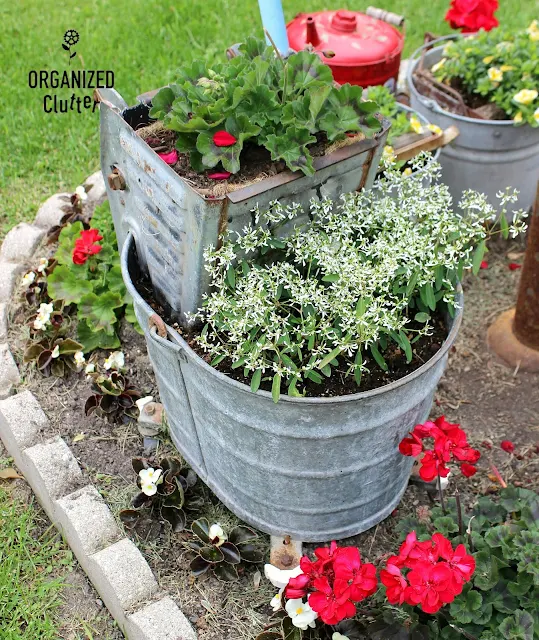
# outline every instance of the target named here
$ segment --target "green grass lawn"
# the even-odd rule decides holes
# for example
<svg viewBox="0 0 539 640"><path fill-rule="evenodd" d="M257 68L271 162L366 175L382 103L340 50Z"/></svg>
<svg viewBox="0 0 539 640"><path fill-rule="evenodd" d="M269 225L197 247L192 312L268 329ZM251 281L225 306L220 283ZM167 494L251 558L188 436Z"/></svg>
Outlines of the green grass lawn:
<svg viewBox="0 0 539 640"><path fill-rule="evenodd" d="M174 78L174 70L183 63L194 58L213 58L221 55L227 46L242 39L248 33L262 35L257 0L221 0L217 2L202 0L128 0L26 0L0 3L1 36L0 43L0 238L16 221L32 219L39 203L54 192L73 189L88 175L99 167L98 113L45 114L43 110L43 97L48 91L28 88L29 70L54 69L61 71L68 68L67 55L61 47L64 31L76 29L81 36L72 65L76 67L83 63L86 69L112 69L115 73L116 89L131 103L140 92L161 86ZM446 33L450 30L442 20L450 0L379 0L378 5L407 16L406 55L421 43L424 32ZM503 26L526 26L538 12L538 1L501 0L498 16ZM370 2L354 0L283 0L287 21L300 11L343 8L363 11ZM71 97L72 90L58 90L62 97Z"/></svg>

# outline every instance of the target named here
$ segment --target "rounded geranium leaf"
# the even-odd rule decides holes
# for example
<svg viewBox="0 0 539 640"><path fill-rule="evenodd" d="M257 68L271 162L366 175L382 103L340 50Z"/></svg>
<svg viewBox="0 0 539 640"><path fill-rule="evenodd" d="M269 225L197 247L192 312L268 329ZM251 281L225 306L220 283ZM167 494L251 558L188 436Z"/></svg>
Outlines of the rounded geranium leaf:
<svg viewBox="0 0 539 640"><path fill-rule="evenodd" d="M167 506L163 506L161 510L161 514L164 519L170 524L174 533L180 532L184 530L186 525L186 516L184 512L180 509Z"/></svg>
<svg viewBox="0 0 539 640"><path fill-rule="evenodd" d="M212 564L205 560L200 556L198 556L192 560L190 564L190 569L194 576L198 577L206 573Z"/></svg>
<svg viewBox="0 0 539 640"><path fill-rule="evenodd" d="M241 559L249 563L260 563L264 562L265 556L264 552L251 544L242 544L239 548L241 555Z"/></svg>
<svg viewBox="0 0 539 640"><path fill-rule="evenodd" d="M214 563L222 562L224 559L224 555L221 551L219 547L214 546L208 547L210 546L204 546L199 552L200 556L206 560L207 562Z"/></svg>
<svg viewBox="0 0 539 640"><path fill-rule="evenodd" d="M241 561L241 556L239 551L237 547L232 543L226 540L219 548L222 552L224 556L225 562L228 562L230 564L239 564Z"/></svg>
<svg viewBox="0 0 539 640"><path fill-rule="evenodd" d="M237 545L252 541L258 538L258 535L256 531L248 527L243 525L239 525L230 532L229 539L233 544Z"/></svg>
<svg viewBox="0 0 539 640"><path fill-rule="evenodd" d="M141 516L140 512L134 509L125 509L119 512L119 516L122 523L127 529L132 529L135 527Z"/></svg>
<svg viewBox="0 0 539 640"><path fill-rule="evenodd" d="M210 543L209 530L210 526L208 520L204 518L202 518L193 522L191 528L192 532L205 543Z"/></svg>
<svg viewBox="0 0 539 640"><path fill-rule="evenodd" d="M225 563L223 563L218 565L213 568L214 575L220 580L225 581L233 581L238 579L238 574L235 566Z"/></svg>

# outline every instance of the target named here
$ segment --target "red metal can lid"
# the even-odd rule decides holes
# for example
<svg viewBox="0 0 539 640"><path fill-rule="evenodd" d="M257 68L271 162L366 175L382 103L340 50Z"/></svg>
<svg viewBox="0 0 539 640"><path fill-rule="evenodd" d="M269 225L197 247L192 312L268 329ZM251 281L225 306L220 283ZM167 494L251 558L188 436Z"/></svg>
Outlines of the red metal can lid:
<svg viewBox="0 0 539 640"><path fill-rule="evenodd" d="M358 12L340 10L311 13L300 13L286 26L291 49L300 50L311 43L316 51L331 50L336 54L328 63L332 66L359 66L370 65L389 60L400 54L404 43L404 37L396 28L380 20Z"/></svg>

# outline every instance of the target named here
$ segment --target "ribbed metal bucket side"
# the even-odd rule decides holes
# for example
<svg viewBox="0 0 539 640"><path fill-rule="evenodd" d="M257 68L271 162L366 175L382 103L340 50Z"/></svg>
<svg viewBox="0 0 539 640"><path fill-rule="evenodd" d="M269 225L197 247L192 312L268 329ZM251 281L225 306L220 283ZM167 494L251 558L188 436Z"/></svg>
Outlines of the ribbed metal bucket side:
<svg viewBox="0 0 539 640"><path fill-rule="evenodd" d="M492 204L497 206L496 193L508 187L514 187L520 191L518 206L527 209L533 204L539 172L539 129L525 125L517 128L512 121L501 121L481 120L453 114L443 108L435 101L420 94L415 86L413 77L421 56L425 67L430 67L442 58L443 46L434 46L430 51L426 48L449 39L441 38L431 43L420 47L411 57L407 73L407 78L411 99L411 107L444 130L453 125L458 127L460 134L452 143L441 150L442 180L449 188L455 202L460 201L463 190L472 189L485 193Z"/></svg>
<svg viewBox="0 0 539 640"><path fill-rule="evenodd" d="M305 541L321 541L350 536L370 528L386 517L398 503L407 484L412 461L398 453L398 443L415 424L427 418L438 381L446 365L448 351L457 336L462 310L457 313L447 339L438 353L420 368L399 381L375 390L336 398L282 398L276 405L267 391L252 393L248 387L215 370L194 353L178 333L168 326L168 340L158 338L148 321L153 311L136 290L132 281L138 277L133 240L129 237L122 252L122 270L149 348L168 417L171 435L178 448L225 505L245 521L270 534L288 534ZM155 344L176 355L180 371L161 361L161 352ZM193 457L198 445L202 458Z"/></svg>
<svg viewBox="0 0 539 640"><path fill-rule="evenodd" d="M201 304L202 296L209 288L208 274L204 267L203 252L209 246L218 244L219 236L227 229L240 232L252 221L252 209L258 204L263 207L276 198L284 205L300 202L306 207L311 198L330 197L337 199L341 193L372 186L389 125L386 121L377 139L364 140L342 148L326 156L315 158L316 173L312 176L282 173L218 198L204 198L160 159L156 153L144 142L126 120L141 121L140 111L149 108L142 104L127 110L121 96L112 90L103 90L100 108L101 128L101 155L102 169L105 177L113 170L119 171L125 182L125 188L118 190L107 187L114 222L120 247L130 229L135 236L142 268L150 277L157 298L182 326L189 326L189 314L195 312Z"/></svg>

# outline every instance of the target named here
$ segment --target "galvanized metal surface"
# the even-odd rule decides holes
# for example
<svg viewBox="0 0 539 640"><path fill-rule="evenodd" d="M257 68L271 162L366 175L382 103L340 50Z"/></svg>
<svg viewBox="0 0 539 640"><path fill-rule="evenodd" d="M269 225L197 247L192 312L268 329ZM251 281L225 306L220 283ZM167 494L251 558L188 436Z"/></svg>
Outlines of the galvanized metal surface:
<svg viewBox="0 0 539 640"><path fill-rule="evenodd" d="M398 503L407 485L413 460L398 453L398 443L416 423L424 421L429 413L437 383L446 366L448 352L458 333L462 311L456 315L449 336L438 353L415 372L396 382L376 390L335 398L283 398L276 404L265 390L253 394L248 387L218 372L198 357L175 330L167 326L167 339L159 336L155 324L150 330L148 321L154 312L133 286L139 274L133 239L130 234L122 251L122 270L125 283L134 300L135 311L143 329L173 441L201 478L234 513L250 524L272 535L287 535L302 541L322 541L347 537L370 528L389 515Z"/></svg>
<svg viewBox="0 0 539 640"><path fill-rule="evenodd" d="M458 138L451 144L442 149L439 160L443 168L442 181L448 185L455 202L459 201L464 190L473 189L485 193L492 204L497 206L496 193L508 187L514 187L520 191L518 206L526 209L532 205L535 194L535 187L539 178L539 130L526 125L517 128L512 121L479 120L451 113L441 108L435 101L420 94L414 83L413 74L419 63L420 56L424 51L424 66L429 68L442 58L443 45L427 51L430 43L419 48L412 56L408 68L407 79L411 96L411 107L429 119L429 121L445 129L452 125L456 125L460 131ZM434 44L444 42L450 38L439 38Z"/></svg>
<svg viewBox="0 0 539 640"><path fill-rule="evenodd" d="M116 91L104 88L100 92L101 134L101 163L104 176L117 170L125 181L125 189L107 189L119 245L122 246L129 231L134 235L142 268L149 274L158 299L183 326L189 323L186 313L192 313L200 306L202 295L209 287L209 278L203 264L203 253L206 247L217 244L219 235L227 228L239 232L252 221L251 211L257 204L264 207L277 198L284 204L298 202L306 206L311 198L338 197L341 193L371 187L387 135L388 122L376 140L365 140L342 148L327 156L316 158L314 164L317 171L312 177L285 172L231 193L221 198L205 199L160 159L157 155L136 133L134 128L148 120L148 107L143 103L129 109Z"/></svg>

